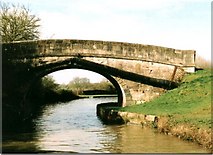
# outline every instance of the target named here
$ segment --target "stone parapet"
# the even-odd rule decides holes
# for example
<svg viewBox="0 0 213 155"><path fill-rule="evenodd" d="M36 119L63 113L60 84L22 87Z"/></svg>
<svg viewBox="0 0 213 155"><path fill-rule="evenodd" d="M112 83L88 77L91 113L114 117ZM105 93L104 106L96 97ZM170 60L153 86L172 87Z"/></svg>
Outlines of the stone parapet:
<svg viewBox="0 0 213 155"><path fill-rule="evenodd" d="M170 48L158 46L140 44L119 42L98 41L92 40L40 40L36 41L27 41L8 43L3 43L3 49L2 51L7 53L14 54L14 57L30 57L35 56L33 57L44 56L74 56L91 57L112 58L116 58L130 60L139 60L143 61L160 63L165 64L169 64L178 66L191 67L195 67L195 56L196 52L193 50L181 50Z"/></svg>

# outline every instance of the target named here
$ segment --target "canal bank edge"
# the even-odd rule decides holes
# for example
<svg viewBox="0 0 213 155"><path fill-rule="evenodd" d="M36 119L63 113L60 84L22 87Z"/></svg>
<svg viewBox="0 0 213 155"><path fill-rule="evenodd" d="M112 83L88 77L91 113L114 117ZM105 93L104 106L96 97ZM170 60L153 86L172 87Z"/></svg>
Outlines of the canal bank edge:
<svg viewBox="0 0 213 155"><path fill-rule="evenodd" d="M97 116L106 124L133 124L140 125L143 127L148 126L146 127L154 128L159 132L171 136L175 136L181 139L191 141L196 143L204 147L212 152L213 152L212 148L211 129L207 130L206 129L196 128L196 127L183 124L176 124L172 123L172 118L168 117L161 117L153 115L147 115L135 113L118 111L116 106L112 104L107 103L104 103L97 105Z"/></svg>

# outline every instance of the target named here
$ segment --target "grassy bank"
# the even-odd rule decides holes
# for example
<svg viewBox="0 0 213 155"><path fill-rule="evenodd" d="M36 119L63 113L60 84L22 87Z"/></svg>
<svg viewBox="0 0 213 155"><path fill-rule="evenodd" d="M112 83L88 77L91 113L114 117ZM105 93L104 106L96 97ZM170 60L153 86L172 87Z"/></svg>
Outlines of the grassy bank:
<svg viewBox="0 0 213 155"><path fill-rule="evenodd" d="M198 127L207 128L211 128L211 74L211 70L204 70L185 76L180 86L177 88L169 91L158 98L150 102L144 104L125 107L121 110L124 111L133 112L137 113L150 114L161 116L168 116L174 118L176 121L176 123L186 123L194 125Z"/></svg>
<svg viewBox="0 0 213 155"><path fill-rule="evenodd" d="M160 117L165 117L167 125L164 124L164 128L168 128L168 130L175 130L176 134L180 131L179 135L184 132L185 139L192 139L192 141L196 141L201 144L206 145L211 145L207 144L211 139L211 122L212 124L211 117L211 81L212 79L211 70L200 70L195 73L185 76L181 84L178 88L171 90L152 101L144 104L131 106L122 108L121 111L133 112L134 113L149 114L156 115ZM213 146L208 146L206 147L210 148ZM179 126L179 129L176 127ZM196 136L200 136L196 138ZM184 130L187 129L187 131Z"/></svg>

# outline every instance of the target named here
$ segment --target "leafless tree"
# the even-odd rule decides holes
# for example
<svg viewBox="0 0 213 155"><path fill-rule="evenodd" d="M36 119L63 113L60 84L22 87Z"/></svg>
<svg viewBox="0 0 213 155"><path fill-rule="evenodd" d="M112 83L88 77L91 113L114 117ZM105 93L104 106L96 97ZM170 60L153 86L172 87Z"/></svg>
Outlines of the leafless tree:
<svg viewBox="0 0 213 155"><path fill-rule="evenodd" d="M39 32L38 28L40 27L39 22L40 22L40 18L36 17L37 16L31 14L29 9L27 8L23 5L15 5L10 3L6 3L0 2L0 35L2 38L2 42L22 41L23 40L34 40L39 38Z"/></svg>

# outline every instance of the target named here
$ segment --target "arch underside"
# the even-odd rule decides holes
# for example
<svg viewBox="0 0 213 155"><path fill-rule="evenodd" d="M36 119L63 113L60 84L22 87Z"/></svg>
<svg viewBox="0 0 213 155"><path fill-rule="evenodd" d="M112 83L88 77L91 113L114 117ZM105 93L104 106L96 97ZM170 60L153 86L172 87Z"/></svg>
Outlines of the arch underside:
<svg viewBox="0 0 213 155"><path fill-rule="evenodd" d="M117 92L118 98L118 100L117 105L122 107L125 103L125 94L123 89L117 80L111 75L106 72L104 72L95 66L91 65L83 65L79 63L73 62L69 60L70 61L65 61L61 63L57 63L38 68L35 68L36 74L35 78L32 81L32 85L39 79L45 76L46 75L56 71L67 69L82 69L95 72L103 76L111 82L115 88ZM74 58L73 60L75 60Z"/></svg>

